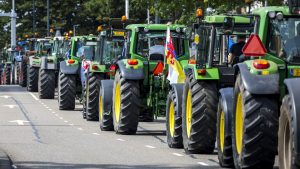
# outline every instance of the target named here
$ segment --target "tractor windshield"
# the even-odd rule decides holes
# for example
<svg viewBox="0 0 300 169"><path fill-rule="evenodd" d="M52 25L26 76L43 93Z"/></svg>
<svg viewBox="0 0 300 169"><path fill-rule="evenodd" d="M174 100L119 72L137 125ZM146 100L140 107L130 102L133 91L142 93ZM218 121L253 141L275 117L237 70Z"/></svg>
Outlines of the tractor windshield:
<svg viewBox="0 0 300 169"><path fill-rule="evenodd" d="M163 59L165 55L166 32L167 31L150 31L146 32L142 32L138 34L138 41L136 47L136 53L142 56L147 57L151 60L163 60ZM176 55L180 56L184 55L184 38L179 34L175 32L171 32L173 43L175 49ZM161 58L159 59L154 59L156 58Z"/></svg>
<svg viewBox="0 0 300 169"><path fill-rule="evenodd" d="M122 50L124 42L124 39L119 38L115 38L111 40L104 39L102 43L103 43L102 51L101 53L101 57L98 58L98 60L96 59L98 61L102 64L111 64L122 54Z"/></svg>
<svg viewBox="0 0 300 169"><path fill-rule="evenodd" d="M85 46L82 46L78 49L77 56L81 57L83 59L90 60L94 60L94 58L99 57L99 52L97 52L97 51L99 44L98 42L94 41L88 41L83 45Z"/></svg>
<svg viewBox="0 0 300 169"><path fill-rule="evenodd" d="M290 63L299 64L300 64L300 45L299 47L300 41L300 17L286 17L281 20L275 19L271 19L270 22L270 32L268 40L268 46L267 46L270 53L274 54Z"/></svg>

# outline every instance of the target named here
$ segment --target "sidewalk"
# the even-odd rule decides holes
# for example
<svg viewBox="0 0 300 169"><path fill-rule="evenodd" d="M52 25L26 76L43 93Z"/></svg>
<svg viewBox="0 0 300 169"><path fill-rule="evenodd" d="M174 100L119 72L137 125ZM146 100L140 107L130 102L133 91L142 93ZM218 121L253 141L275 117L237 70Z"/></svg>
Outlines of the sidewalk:
<svg viewBox="0 0 300 169"><path fill-rule="evenodd" d="M0 149L0 169L12 169L12 165L10 160L8 156L4 151Z"/></svg>

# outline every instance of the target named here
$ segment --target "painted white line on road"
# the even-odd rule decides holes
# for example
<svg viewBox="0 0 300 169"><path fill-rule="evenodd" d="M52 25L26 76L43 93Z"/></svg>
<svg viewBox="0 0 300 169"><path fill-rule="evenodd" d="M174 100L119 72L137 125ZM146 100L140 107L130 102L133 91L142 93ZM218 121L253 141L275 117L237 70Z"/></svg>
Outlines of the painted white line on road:
<svg viewBox="0 0 300 169"><path fill-rule="evenodd" d="M11 109L14 109L12 108L17 107L17 105L3 105L3 107L7 107Z"/></svg>
<svg viewBox="0 0 300 169"><path fill-rule="evenodd" d="M16 165L12 165L13 168L16 169L18 167Z"/></svg>
<svg viewBox="0 0 300 169"><path fill-rule="evenodd" d="M173 155L181 157L185 155L183 155L178 153L172 153Z"/></svg>
<svg viewBox="0 0 300 169"><path fill-rule="evenodd" d="M45 105L42 101L41 104L45 106Z"/></svg>
<svg viewBox="0 0 300 169"><path fill-rule="evenodd" d="M81 131L84 129L80 128L76 128Z"/></svg>
<svg viewBox="0 0 300 169"><path fill-rule="evenodd" d="M52 112L54 114L57 112Z"/></svg>
<svg viewBox="0 0 300 169"><path fill-rule="evenodd" d="M145 145L145 147L152 149L156 148L156 147L149 145Z"/></svg>
<svg viewBox="0 0 300 169"><path fill-rule="evenodd" d="M12 123L17 123L19 125L24 125L24 123L29 123L29 121L21 120L15 120L11 121L8 121Z"/></svg>
<svg viewBox="0 0 300 169"><path fill-rule="evenodd" d="M36 100L39 100L34 94L30 92L29 94Z"/></svg>
<svg viewBox="0 0 300 169"><path fill-rule="evenodd" d="M94 135L101 135L98 133L91 133Z"/></svg>
<svg viewBox="0 0 300 169"><path fill-rule="evenodd" d="M61 121L63 118L64 117L60 117Z"/></svg>
<svg viewBox="0 0 300 169"><path fill-rule="evenodd" d="M49 107L47 106L44 107L47 109L49 109Z"/></svg>
<svg viewBox="0 0 300 169"><path fill-rule="evenodd" d="M72 124L68 124L71 126L75 125L71 123Z"/></svg>
<svg viewBox="0 0 300 169"><path fill-rule="evenodd" d="M206 163L202 162L198 162L198 164L205 166L210 166Z"/></svg>
<svg viewBox="0 0 300 169"><path fill-rule="evenodd" d="M4 95L2 96L0 96L1 97L5 98L6 99L12 96Z"/></svg>
<svg viewBox="0 0 300 169"><path fill-rule="evenodd" d="M56 114L54 115L58 117L60 115Z"/></svg>
<svg viewBox="0 0 300 169"><path fill-rule="evenodd" d="M52 111L52 109L47 109L50 111Z"/></svg>
<svg viewBox="0 0 300 169"><path fill-rule="evenodd" d="M122 139L119 138L117 139L116 140L124 142L126 140Z"/></svg>
<svg viewBox="0 0 300 169"><path fill-rule="evenodd" d="M69 122L65 120L64 122L67 123Z"/></svg>

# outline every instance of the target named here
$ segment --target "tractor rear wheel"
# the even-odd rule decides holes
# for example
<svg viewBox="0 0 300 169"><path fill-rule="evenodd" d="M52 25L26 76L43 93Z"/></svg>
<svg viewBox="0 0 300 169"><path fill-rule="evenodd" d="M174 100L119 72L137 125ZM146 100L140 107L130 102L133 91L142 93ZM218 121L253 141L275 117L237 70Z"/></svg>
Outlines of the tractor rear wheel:
<svg viewBox="0 0 300 169"><path fill-rule="evenodd" d="M20 69L19 62L15 62L14 69L14 84L19 84Z"/></svg>
<svg viewBox="0 0 300 169"><path fill-rule="evenodd" d="M224 108L222 104L222 97L220 97L218 106L217 121L217 137L218 155L219 163L221 167L226 167L228 168L233 167L232 147L231 131L227 131L225 127L231 125L229 119L226 118L225 112Z"/></svg>
<svg viewBox="0 0 300 169"><path fill-rule="evenodd" d="M279 122L279 136L278 141L279 149L278 147L279 153L278 151L279 157L279 168L282 169L300 169L299 161L295 158L295 150L293 146L295 144L295 140L297 133L294 132L293 125L292 125L296 119L292 118L291 113L292 115L292 104L291 99L289 95L286 95L283 99L282 105L281 106L281 110Z"/></svg>
<svg viewBox="0 0 300 169"><path fill-rule="evenodd" d="M70 74L65 74L61 72L60 71L59 78L58 91L58 95L59 109L62 110L74 110L75 108L76 90L76 75Z"/></svg>
<svg viewBox="0 0 300 169"><path fill-rule="evenodd" d="M119 71L117 71L115 77L113 91L113 112L114 128L117 134L135 134L137 130L139 116L141 104L140 97L140 91L139 82L137 81L124 79Z"/></svg>
<svg viewBox="0 0 300 169"><path fill-rule="evenodd" d="M37 92L38 90L38 79L39 69L40 68L36 67L29 66L27 72L27 90L30 92Z"/></svg>
<svg viewBox="0 0 300 169"><path fill-rule="evenodd" d="M182 138L182 126L181 107L181 103L178 103L178 99L175 92L173 88L172 89L169 93L167 98L166 113L166 118L167 124L166 122L167 134L167 138L168 146L171 148L181 148L183 147ZM179 113L180 111L180 115Z"/></svg>
<svg viewBox="0 0 300 169"><path fill-rule="evenodd" d="M54 99L55 91L55 72L54 70L50 70L40 69L39 74L39 76L38 80L39 80L38 84L38 88L39 98L42 99Z"/></svg>
<svg viewBox="0 0 300 169"><path fill-rule="evenodd" d="M113 118L112 113L111 105L105 105L105 99L108 99L105 97L111 98L108 100L112 101L112 96L105 95L104 89L105 90L113 90L110 88L105 89L101 84L99 94L99 113L100 129L103 131L110 131L114 130ZM107 109L104 108L107 106Z"/></svg>
<svg viewBox="0 0 300 169"><path fill-rule="evenodd" d="M82 114L83 119L86 119L87 103L87 98L86 85L87 87L86 80L83 84L82 89L82 97L83 95L82 99L82 103L83 107Z"/></svg>
<svg viewBox="0 0 300 169"><path fill-rule="evenodd" d="M101 76L99 73L94 73L90 72L88 73L87 82L87 86L86 90L87 94L86 101L86 119L89 121L94 121L99 120L99 98L99 91L101 84L102 77Z"/></svg>
<svg viewBox="0 0 300 169"><path fill-rule="evenodd" d="M232 122L232 145L234 162L235 168L239 169L242 168L273 168L275 157L277 152L278 126L278 105L276 97L272 96L260 95L254 95L248 92L244 86L241 78L240 73L237 78L234 90L234 110Z"/></svg>
<svg viewBox="0 0 300 169"><path fill-rule="evenodd" d="M19 69L20 72L18 78L19 76L19 85L22 87L26 87L27 79L27 65L25 61L23 61L22 60L21 65Z"/></svg>
<svg viewBox="0 0 300 169"><path fill-rule="evenodd" d="M186 79L183 96L183 102L182 107L183 111L182 114L183 118L182 121L183 125L182 129L183 133L183 142L184 148L187 153L212 153L215 147L216 135L217 111L218 99L218 93L217 88L215 82L207 81L198 81L195 79L193 74L189 74L189 75Z"/></svg>

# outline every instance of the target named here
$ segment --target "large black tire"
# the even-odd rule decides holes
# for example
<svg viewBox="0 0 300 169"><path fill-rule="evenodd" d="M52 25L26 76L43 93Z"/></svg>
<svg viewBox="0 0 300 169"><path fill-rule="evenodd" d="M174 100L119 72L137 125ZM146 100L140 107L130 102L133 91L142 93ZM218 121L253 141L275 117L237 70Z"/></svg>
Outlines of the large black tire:
<svg viewBox="0 0 300 169"><path fill-rule="evenodd" d="M230 168L228 167L233 167L232 147L231 131L228 132L226 129L226 125L232 125L227 123L230 123L229 119L226 118L225 111L222 103L223 101L221 96L219 99L217 118L217 139L218 155L219 163L221 167L225 167Z"/></svg>
<svg viewBox="0 0 300 169"><path fill-rule="evenodd" d="M296 134L293 126L294 125L292 125L296 119L292 118L292 109L293 105L291 99L289 95L286 95L283 99L283 101L281 107L281 111L279 121L279 136L278 140L279 168L282 169L300 169L300 164L299 159L296 159L295 154L295 150L293 145L295 145L295 139L297 136L297 132Z"/></svg>
<svg viewBox="0 0 300 169"><path fill-rule="evenodd" d="M114 90L111 88L104 88L101 84L99 92L99 115L100 129L103 131L110 131L114 130L113 120L112 109L112 103L111 105L112 100L112 96L106 95L105 94L105 90ZM105 105L105 99L107 99L109 101L110 99L110 103L107 104L109 105ZM109 98L106 98L107 96Z"/></svg>
<svg viewBox="0 0 300 169"><path fill-rule="evenodd" d="M38 86L38 90L39 98L42 99L54 99L55 93L55 71L53 70L40 69L39 73Z"/></svg>
<svg viewBox="0 0 300 169"><path fill-rule="evenodd" d="M83 119L86 119L87 103L87 98L86 100L87 96L86 87L87 85L86 80L83 84L82 89L82 97L83 95L82 100L82 106L83 104L82 115Z"/></svg>
<svg viewBox="0 0 300 169"><path fill-rule="evenodd" d="M38 67L34 67L28 66L27 75L27 90L30 92L38 92L38 79L39 69Z"/></svg>
<svg viewBox="0 0 300 169"><path fill-rule="evenodd" d="M20 69L20 67L19 62L15 62L14 69L14 84L19 84Z"/></svg>
<svg viewBox="0 0 300 169"><path fill-rule="evenodd" d="M183 118L182 120L183 128L182 126L183 136L183 143L186 153L202 153L209 154L213 152L215 147L216 135L217 112L218 98L218 93L216 83L212 81L198 81L194 78L193 74L189 74L189 76L187 77L184 89L182 109L183 109L182 114ZM190 115L186 114L190 111ZM190 126L188 130L187 125ZM187 107L189 111L187 111Z"/></svg>
<svg viewBox="0 0 300 169"><path fill-rule="evenodd" d="M4 83L6 85L10 85L11 83L11 68L5 68L4 71L4 80L5 78Z"/></svg>
<svg viewBox="0 0 300 169"><path fill-rule="evenodd" d="M62 110L74 110L75 108L76 90L76 75L70 74L65 74L61 72L60 72L59 76L58 93L58 97L59 109Z"/></svg>
<svg viewBox="0 0 300 169"><path fill-rule="evenodd" d="M236 169L247 168L260 168L264 169L273 168L276 152L277 154L278 124L278 102L276 96L268 95L253 95L246 90L241 79L240 75L238 75L235 86L234 91L234 110L232 122L232 144L234 163Z"/></svg>
<svg viewBox="0 0 300 169"><path fill-rule="evenodd" d="M114 130L119 134L135 134L137 130L139 114L140 112L141 103L140 96L140 90L139 81L129 80L124 79L119 71L117 71L115 76L113 92L113 110ZM119 111L118 109L119 106Z"/></svg>
<svg viewBox="0 0 300 169"><path fill-rule="evenodd" d="M20 73L19 74L19 85L22 87L26 87L27 81L27 65L25 61L22 61L21 66L19 69Z"/></svg>
<svg viewBox="0 0 300 169"><path fill-rule="evenodd" d="M87 93L86 102L86 120L91 121L98 121L99 119L99 92L101 84L101 80L103 79L99 73L88 72L87 83L86 91Z"/></svg>
<svg viewBox="0 0 300 169"><path fill-rule="evenodd" d="M174 90L174 88L172 88L169 93L167 97L166 112L166 128L167 142L169 147L172 148L181 148L183 147L182 138L182 123L181 110L182 112L181 105L182 103L177 101L179 100L178 99L176 94Z"/></svg>

